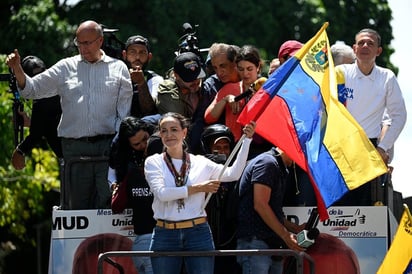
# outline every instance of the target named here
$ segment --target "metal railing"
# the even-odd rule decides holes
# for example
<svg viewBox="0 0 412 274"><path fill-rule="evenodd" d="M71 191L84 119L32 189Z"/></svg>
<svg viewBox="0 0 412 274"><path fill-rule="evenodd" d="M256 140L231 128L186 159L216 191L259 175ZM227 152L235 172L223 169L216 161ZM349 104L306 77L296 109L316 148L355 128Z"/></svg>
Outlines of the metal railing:
<svg viewBox="0 0 412 274"><path fill-rule="evenodd" d="M108 263L116 268L119 272L119 274L123 274L124 271L121 265L111 259L111 257L123 257L140 256L151 257L174 256L243 256L271 256L294 257L296 262L296 273L304 274L304 260L306 259L309 263L309 273L314 274L315 272L313 259L305 252L298 252L288 249L252 249L250 250L225 250L203 251L183 251L165 252L143 251L112 251L99 254L98 261L98 274L103 274L103 263Z"/></svg>

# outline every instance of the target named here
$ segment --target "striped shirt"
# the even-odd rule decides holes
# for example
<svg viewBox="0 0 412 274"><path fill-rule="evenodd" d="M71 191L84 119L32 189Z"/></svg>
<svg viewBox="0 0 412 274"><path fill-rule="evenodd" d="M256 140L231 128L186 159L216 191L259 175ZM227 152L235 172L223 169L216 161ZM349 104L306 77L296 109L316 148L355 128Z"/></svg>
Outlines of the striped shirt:
<svg viewBox="0 0 412 274"><path fill-rule="evenodd" d="M126 65L121 61L108 56L102 51L102 57L97 63L90 63L83 59L78 55L60 60L54 65L42 73L31 78L26 75L26 85L24 89L20 91L22 97L32 99L36 99L60 95L61 99L62 114L60 122L58 126L58 136L68 138L74 138L87 137L106 134L113 134L118 131L119 126L122 119L129 114L132 100L132 86L129 72Z"/></svg>

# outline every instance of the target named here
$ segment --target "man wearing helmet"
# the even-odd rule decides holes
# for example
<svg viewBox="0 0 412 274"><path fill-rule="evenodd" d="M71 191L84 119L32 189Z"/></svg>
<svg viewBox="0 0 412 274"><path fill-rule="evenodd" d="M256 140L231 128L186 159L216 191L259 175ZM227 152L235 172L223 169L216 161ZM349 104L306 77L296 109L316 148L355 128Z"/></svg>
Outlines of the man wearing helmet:
<svg viewBox="0 0 412 274"><path fill-rule="evenodd" d="M204 154L213 160L215 155L225 155L223 162L224 163L234 146L235 141L234 140L234 136L231 131L228 127L222 124L214 124L205 128L201 135L201 143L202 149Z"/></svg>
<svg viewBox="0 0 412 274"><path fill-rule="evenodd" d="M236 239L234 236L236 232L236 226L233 220L227 218L226 214L229 196L232 192L236 182L222 182L216 194L213 194L206 208L209 223L211 228L216 249L225 250L231 250L236 248ZM200 141L204 155L215 162L224 164L229 156L235 144L233 133L231 131L226 125L220 124L214 124L205 128L202 133ZM240 273L240 269L235 256L217 256L215 259L215 274L224 273Z"/></svg>

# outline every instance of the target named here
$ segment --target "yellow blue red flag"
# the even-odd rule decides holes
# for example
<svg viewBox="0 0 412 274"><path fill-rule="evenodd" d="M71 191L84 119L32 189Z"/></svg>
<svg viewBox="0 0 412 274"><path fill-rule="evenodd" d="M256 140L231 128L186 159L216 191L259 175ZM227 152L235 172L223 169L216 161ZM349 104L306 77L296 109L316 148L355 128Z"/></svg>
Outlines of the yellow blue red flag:
<svg viewBox="0 0 412 274"><path fill-rule="evenodd" d="M339 199L347 192L385 173L387 169L379 154L370 141L363 130L343 105L338 101L336 77L326 30L329 23L325 23L315 36L304 45L297 53L274 72L244 108L238 119L241 124L245 124L251 121L257 121L256 132L269 141L283 150L293 160L308 173L317 198L318 208L320 219L324 220L329 217L326 209Z"/></svg>
<svg viewBox="0 0 412 274"><path fill-rule="evenodd" d="M407 206L404 204L404 212L401 218L397 231L391 244L390 248L385 257L379 269L378 270L377 274L408 274L412 273L412 219L411 214Z"/></svg>

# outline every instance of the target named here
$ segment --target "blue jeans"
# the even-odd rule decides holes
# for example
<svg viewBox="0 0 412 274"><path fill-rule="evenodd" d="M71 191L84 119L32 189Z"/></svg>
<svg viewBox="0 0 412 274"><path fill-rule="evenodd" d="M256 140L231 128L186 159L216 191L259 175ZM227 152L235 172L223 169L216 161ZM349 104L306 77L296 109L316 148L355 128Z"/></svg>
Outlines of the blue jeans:
<svg viewBox="0 0 412 274"><path fill-rule="evenodd" d="M237 261L242 267L242 274L282 274L283 268L283 260L272 260L271 256L261 256L238 256ZM247 239L237 239L237 250L262 249L270 249L268 245L262 240L260 240L255 237L254 236L251 240Z"/></svg>
<svg viewBox="0 0 412 274"><path fill-rule="evenodd" d="M150 249L152 251L210 251L214 250L214 244L210 228L208 223L202 223L191 228L179 229L167 229L156 226L154 229ZM163 256L161 257L151 257L153 272L156 274L180 274L183 261L185 264L186 272L189 274L213 274L214 268L214 257L212 256L197 257L191 256L180 257L174 256Z"/></svg>
<svg viewBox="0 0 412 274"><path fill-rule="evenodd" d="M150 257L134 256L133 261L138 273L141 274L153 274L152 266ZM150 247L151 237L152 239L152 233L147 234L137 235L136 236L136 237L133 244L132 250L135 251L148 251Z"/></svg>

